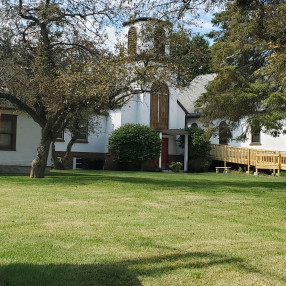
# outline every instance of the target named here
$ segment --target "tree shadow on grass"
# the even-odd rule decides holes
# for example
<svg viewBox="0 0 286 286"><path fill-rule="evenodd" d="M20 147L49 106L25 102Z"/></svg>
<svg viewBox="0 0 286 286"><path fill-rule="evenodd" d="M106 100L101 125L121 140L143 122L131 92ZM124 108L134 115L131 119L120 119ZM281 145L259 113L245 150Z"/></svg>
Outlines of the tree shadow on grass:
<svg viewBox="0 0 286 286"><path fill-rule="evenodd" d="M207 174L199 175L185 174L179 177L174 174L169 174L162 177L160 173L151 177L142 172L140 176L137 175L140 173L124 172L110 172L106 173L103 171L67 173L58 172L56 171L48 178L49 182L58 184L85 185L95 184L98 182L118 182L124 184L135 184L148 185L148 187L155 189L172 189L179 188L183 191L193 192L194 191L218 191L234 191L237 193L251 193L251 189L254 188L255 193L262 193L266 191L286 192L286 180L279 180L261 181L256 178L244 180L238 175L237 180L233 178L229 179L227 178L228 174L224 174L225 178L211 176L208 178Z"/></svg>
<svg viewBox="0 0 286 286"><path fill-rule="evenodd" d="M63 286L67 285L72 286L90 285L103 286L137 286L142 285L138 277L159 277L165 274L169 274L173 271L184 269L194 270L198 269L205 270L210 267L217 265L221 267L227 266L242 272L242 275L249 273L257 273L265 276L265 274L252 267L247 265L242 259L206 252L194 252L185 254L177 253L168 255L137 259L111 263L88 265L60 264L43 265L25 264L11 264L0 267L0 286L36 286L40 285ZM284 282L286 280L276 278Z"/></svg>

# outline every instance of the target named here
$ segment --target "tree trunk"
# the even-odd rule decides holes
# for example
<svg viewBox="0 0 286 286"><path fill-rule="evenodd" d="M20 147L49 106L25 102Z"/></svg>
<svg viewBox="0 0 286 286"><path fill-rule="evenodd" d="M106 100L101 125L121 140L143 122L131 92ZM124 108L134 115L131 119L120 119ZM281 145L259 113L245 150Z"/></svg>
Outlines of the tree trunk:
<svg viewBox="0 0 286 286"><path fill-rule="evenodd" d="M54 169L59 170L64 170L64 166L61 159L58 158L56 153L55 146L55 142L53 142L52 145L52 158L54 166Z"/></svg>
<svg viewBox="0 0 286 286"><path fill-rule="evenodd" d="M69 142L66 148L66 150L64 156L60 159L58 159L55 149L55 145L53 141L52 148L52 157L54 165L54 168L58 170L63 170L70 169L69 164L70 157L71 155L71 151L72 147L76 141L76 135L72 134L71 140Z"/></svg>
<svg viewBox="0 0 286 286"><path fill-rule="evenodd" d="M72 147L76 141L76 135L72 134L71 140L69 142L66 149L66 152L63 158L62 159L62 163L64 167L64 169L68 169L68 165L71 154L71 151Z"/></svg>
<svg viewBox="0 0 286 286"><path fill-rule="evenodd" d="M50 148L51 142L51 136L49 136L49 132L47 130L43 129L42 128L42 133L41 138L40 145L37 149L37 156L32 162L31 170L30 174L30 178L44 178L46 166Z"/></svg>

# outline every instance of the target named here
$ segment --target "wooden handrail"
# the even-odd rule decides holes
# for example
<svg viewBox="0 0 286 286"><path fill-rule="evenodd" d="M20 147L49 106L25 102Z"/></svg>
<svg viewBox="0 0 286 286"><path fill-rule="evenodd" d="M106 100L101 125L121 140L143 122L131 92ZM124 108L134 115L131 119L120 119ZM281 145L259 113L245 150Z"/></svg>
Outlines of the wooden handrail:
<svg viewBox="0 0 286 286"><path fill-rule="evenodd" d="M257 173L259 169L272 169L274 174L277 170L279 176L281 170L286 170L286 151L277 151L258 149L239 147L217 144L211 144L212 147L210 153L211 156L214 160L223 161L225 167L227 162L231 163L235 163L239 164L246 165L249 172L251 166L256 167Z"/></svg>

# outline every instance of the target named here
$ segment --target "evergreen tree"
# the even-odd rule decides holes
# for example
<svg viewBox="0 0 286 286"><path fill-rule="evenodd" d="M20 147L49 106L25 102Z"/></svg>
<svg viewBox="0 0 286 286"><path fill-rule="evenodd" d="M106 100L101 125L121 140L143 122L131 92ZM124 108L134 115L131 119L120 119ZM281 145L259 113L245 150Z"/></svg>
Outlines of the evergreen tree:
<svg viewBox="0 0 286 286"><path fill-rule="evenodd" d="M215 80L208 85L207 91L197 102L198 109L202 114L203 121L207 126L216 128L220 120L225 120L231 124L234 129L242 118L248 118L248 126L255 129L260 128L274 136L281 134L286 114L286 94L285 90L286 80L286 58L285 54L286 46L286 1L254 1L236 1L228 3L225 10L215 15L213 24L219 27L220 31L210 33L215 42L211 49L212 57L212 67L217 73Z"/></svg>
<svg viewBox="0 0 286 286"><path fill-rule="evenodd" d="M209 43L203 36L198 34L194 35L181 31L182 32L173 33L171 36L171 42L170 51L172 63L177 67L176 71L178 83L184 86L188 86L189 84L196 76L209 73L210 72L210 68L209 64L210 60L210 54Z"/></svg>

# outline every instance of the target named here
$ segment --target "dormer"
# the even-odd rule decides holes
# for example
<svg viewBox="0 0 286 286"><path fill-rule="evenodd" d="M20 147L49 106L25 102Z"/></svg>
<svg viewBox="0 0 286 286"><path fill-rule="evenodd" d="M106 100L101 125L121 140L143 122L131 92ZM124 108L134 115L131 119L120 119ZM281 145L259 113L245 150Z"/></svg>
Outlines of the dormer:
<svg viewBox="0 0 286 286"><path fill-rule="evenodd" d="M143 55L149 55L153 57L159 57L168 56L170 51L169 46L169 38L171 26L170 22L158 20L153 18L142 17L123 23L123 25L125 28L125 35L127 35L127 41L128 55L133 57L138 58Z"/></svg>

